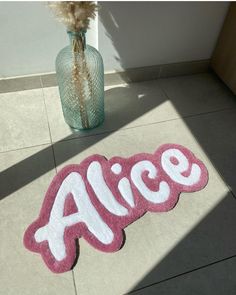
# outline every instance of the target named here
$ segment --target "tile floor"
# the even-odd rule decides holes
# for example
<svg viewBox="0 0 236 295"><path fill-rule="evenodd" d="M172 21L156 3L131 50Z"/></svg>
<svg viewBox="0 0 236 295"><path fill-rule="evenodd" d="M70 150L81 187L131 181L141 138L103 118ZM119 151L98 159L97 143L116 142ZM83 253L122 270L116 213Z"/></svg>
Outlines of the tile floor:
<svg viewBox="0 0 236 295"><path fill-rule="evenodd" d="M38 89L5 93L1 93L0 142L0 282L1 294L37 295L72 294L82 295L151 294L166 295L201 294L236 294L236 127L236 98L213 74L206 73L195 75L107 87L106 92L106 120L102 126L89 132L72 133L63 120L57 87L42 87ZM172 211L163 214L149 213L126 229L126 243L120 251L110 254L103 253L94 249L81 239L79 260L73 271L58 275L51 273L43 263L40 256L25 250L22 244L22 237L25 229L37 216L46 190L57 170L69 163L78 163L85 157L94 153L104 154L108 158L117 155L126 157L139 152L152 152L160 145L167 142L184 144L204 161L209 171L209 182L204 190L194 193L181 195L179 203Z"/></svg>

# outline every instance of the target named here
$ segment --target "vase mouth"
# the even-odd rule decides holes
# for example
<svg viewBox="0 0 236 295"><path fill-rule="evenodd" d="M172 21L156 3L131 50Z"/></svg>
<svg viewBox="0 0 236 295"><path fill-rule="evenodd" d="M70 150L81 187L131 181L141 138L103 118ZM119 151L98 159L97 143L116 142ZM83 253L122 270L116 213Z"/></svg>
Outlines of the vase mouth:
<svg viewBox="0 0 236 295"><path fill-rule="evenodd" d="M79 31L67 31L69 38L70 42L70 46L72 47L73 52L79 52L80 50L81 45L82 47L83 52L86 48L86 30L81 30Z"/></svg>
<svg viewBox="0 0 236 295"><path fill-rule="evenodd" d="M67 30L67 34L70 36L80 36L81 34L85 34L86 32L86 30L74 31Z"/></svg>

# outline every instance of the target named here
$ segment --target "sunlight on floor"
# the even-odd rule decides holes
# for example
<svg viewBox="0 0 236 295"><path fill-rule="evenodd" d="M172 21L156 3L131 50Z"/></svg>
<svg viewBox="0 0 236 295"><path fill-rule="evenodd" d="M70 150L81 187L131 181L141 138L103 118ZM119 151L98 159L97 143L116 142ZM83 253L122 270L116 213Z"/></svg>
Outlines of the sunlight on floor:
<svg viewBox="0 0 236 295"><path fill-rule="evenodd" d="M178 204L173 210L162 214L148 213L125 229L126 239L124 246L120 251L110 254L94 250L86 241L80 239L80 257L73 271L77 294L97 294L110 295L110 289L115 290L114 295L145 287L187 272L208 265L234 255L236 244L236 228L235 219L236 203L229 186L235 191L235 167L233 160L236 147L235 132L235 97L210 74L205 74L129 84L115 85L106 89L106 120L103 125L87 133L82 132L72 133L64 122L57 88L53 87L0 94L5 106L2 110L0 121L3 131L0 135L2 152L0 154L1 172L0 176L1 190L0 214L1 234L2 241L0 254L3 265L1 269L1 283L7 291L12 287L9 274L15 278L15 284L20 293L24 293L24 289L30 278L33 292L40 290L40 286L45 285L45 294L50 294L56 285L62 293L73 294L74 288L71 272L58 276L49 273L38 255L29 253L23 248L22 237L25 229L37 216L45 193L55 173L55 167L59 170L67 164L78 163L91 154L101 154L109 158L116 156L127 157L140 152L152 153L163 143L177 143L185 146L204 162L209 171L209 183L203 191L181 194ZM153 292L147 287L136 294L143 294L145 289L153 295L159 287L158 283ZM16 94L19 102L16 106L15 100Z"/></svg>

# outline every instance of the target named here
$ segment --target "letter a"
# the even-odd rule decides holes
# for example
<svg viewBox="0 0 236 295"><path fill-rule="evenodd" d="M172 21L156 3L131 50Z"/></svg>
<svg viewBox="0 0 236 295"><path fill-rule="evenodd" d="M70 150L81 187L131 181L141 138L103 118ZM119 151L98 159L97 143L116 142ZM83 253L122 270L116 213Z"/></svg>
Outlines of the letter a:
<svg viewBox="0 0 236 295"><path fill-rule="evenodd" d="M37 243L47 240L48 241L49 249L54 257L58 262L66 258L66 246L64 240L64 232L66 227L69 227L81 222L85 223L89 232L93 234L100 242L106 245L112 243L114 236L113 232L103 220L91 202L83 180L80 174L76 172L72 172L63 181L60 188L57 193L50 215L48 224L40 228L36 231L34 236ZM63 217L65 203L66 199L69 194L72 194L76 205L78 209L78 212Z"/></svg>

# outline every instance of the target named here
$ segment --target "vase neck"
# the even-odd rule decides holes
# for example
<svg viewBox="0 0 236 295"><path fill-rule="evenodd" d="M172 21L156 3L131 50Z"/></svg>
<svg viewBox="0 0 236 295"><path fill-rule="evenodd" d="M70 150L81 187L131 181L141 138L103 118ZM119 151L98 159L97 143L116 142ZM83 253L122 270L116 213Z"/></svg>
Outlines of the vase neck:
<svg viewBox="0 0 236 295"><path fill-rule="evenodd" d="M72 31L69 31L67 32L69 36L70 44L71 47L73 52L78 52L82 49L84 51L86 47L86 31L80 31L76 32Z"/></svg>

